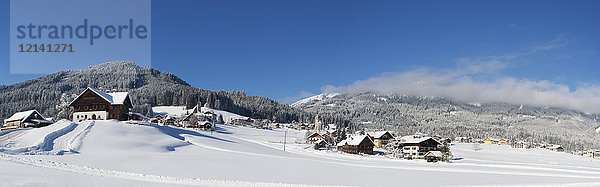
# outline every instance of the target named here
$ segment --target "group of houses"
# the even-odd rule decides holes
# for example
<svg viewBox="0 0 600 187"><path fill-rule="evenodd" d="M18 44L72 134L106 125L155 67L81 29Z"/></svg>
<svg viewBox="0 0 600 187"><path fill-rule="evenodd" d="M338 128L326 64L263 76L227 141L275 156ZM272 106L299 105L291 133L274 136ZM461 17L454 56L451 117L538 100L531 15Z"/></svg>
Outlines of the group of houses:
<svg viewBox="0 0 600 187"><path fill-rule="evenodd" d="M315 120L315 127L314 131L306 136L306 142L314 145L314 149L335 149L341 152L353 154L364 154L371 155L377 152L384 154L394 154L394 157L408 159L424 159L431 162L442 161L448 160L449 150L447 147L451 140L442 138L438 136L428 136L424 134L418 134L398 137L388 131L381 131L362 133L356 133L347 135L345 139L335 143L337 133L330 133L329 130L337 130L337 128L327 125L320 124L318 120Z"/></svg>
<svg viewBox="0 0 600 187"><path fill-rule="evenodd" d="M139 116L129 111L133 106L130 98L128 92L112 92L106 93L93 88L88 87L73 100L68 106L73 109L72 121L77 122L88 120L107 120L111 119L120 120L127 120L133 118L132 116ZM37 110L28 110L30 111L18 112L4 121L4 125L3 130L14 128L41 127L54 123L51 119L43 117Z"/></svg>
<svg viewBox="0 0 600 187"><path fill-rule="evenodd" d="M217 115L210 111L202 112L198 106L187 110L185 106L171 106L153 107L154 116L150 118L138 113L131 112L133 105L128 92L101 91L94 88L88 87L81 93L67 106L73 110L72 119L73 122L79 122L87 120L111 120L111 119L123 121L130 120L149 121L161 125L170 125L184 127L207 129L212 129L217 121ZM5 120L1 130L6 130L18 128L39 127L50 125L55 122L50 118L45 118L41 113L36 110L27 110L29 111L18 112Z"/></svg>
<svg viewBox="0 0 600 187"><path fill-rule="evenodd" d="M150 118L150 122L160 125L168 125L187 128L194 128L207 130L209 129L213 129L217 122L217 114L209 110L203 112L201 106L200 108L198 105L190 109L185 106L161 106L153 107L152 109L154 116Z"/></svg>

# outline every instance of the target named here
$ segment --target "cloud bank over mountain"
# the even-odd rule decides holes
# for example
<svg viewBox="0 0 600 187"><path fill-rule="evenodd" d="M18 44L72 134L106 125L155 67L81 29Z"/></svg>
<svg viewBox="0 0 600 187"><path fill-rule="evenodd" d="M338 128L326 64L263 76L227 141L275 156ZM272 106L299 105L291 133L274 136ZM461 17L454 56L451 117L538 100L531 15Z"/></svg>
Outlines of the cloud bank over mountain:
<svg viewBox="0 0 600 187"><path fill-rule="evenodd" d="M457 66L458 69L446 70L436 70L428 68L419 68L412 70L400 72L390 72L364 80L360 80L345 86L337 86L327 85L322 88L323 92L328 93L340 92L345 93L356 93L371 92L385 94L398 94L428 96L447 97L461 101L487 103L500 102L538 106L550 106L561 107L594 113L600 113L600 85L584 84L572 90L566 85L552 82L548 80L532 80L496 75L490 77L480 78L490 74L508 65L497 60L473 65Z"/></svg>

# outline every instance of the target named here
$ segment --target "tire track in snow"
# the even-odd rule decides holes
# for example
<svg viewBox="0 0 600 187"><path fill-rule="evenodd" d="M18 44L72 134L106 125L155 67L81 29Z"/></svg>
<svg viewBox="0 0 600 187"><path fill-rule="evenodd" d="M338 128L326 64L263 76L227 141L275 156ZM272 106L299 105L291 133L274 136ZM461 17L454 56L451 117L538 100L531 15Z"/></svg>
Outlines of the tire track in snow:
<svg viewBox="0 0 600 187"><path fill-rule="evenodd" d="M54 141L60 137L74 130L78 125L79 124L74 123L70 123L70 124L58 130L52 132L46 135L40 144L34 146L14 149L6 149L0 148L0 152L6 153L9 154L17 154L38 155L42 155L53 154L49 151L53 150L55 143Z"/></svg>
<svg viewBox="0 0 600 187"><path fill-rule="evenodd" d="M83 142L83 140L91 130L91 128L95 125L95 121L92 121L88 123L87 124L81 131L77 132L77 134L69 139L67 142L67 140L63 140L66 144L62 147L63 149L58 151L56 155L62 155L66 153L78 153L82 146ZM84 124L79 124L82 125Z"/></svg>

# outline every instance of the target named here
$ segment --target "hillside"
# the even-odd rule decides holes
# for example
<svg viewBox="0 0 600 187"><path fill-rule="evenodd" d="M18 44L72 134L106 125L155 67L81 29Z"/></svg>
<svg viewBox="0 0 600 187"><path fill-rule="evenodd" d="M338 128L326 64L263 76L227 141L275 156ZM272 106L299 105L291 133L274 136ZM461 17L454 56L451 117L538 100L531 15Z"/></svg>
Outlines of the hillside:
<svg viewBox="0 0 600 187"><path fill-rule="evenodd" d="M213 91L195 88L173 74L146 67L141 67L132 62L114 61L78 70L62 71L31 80L11 85L0 85L0 119L6 118L16 112L25 110L36 109L47 117L69 118L69 113L66 109L66 105L87 87L92 87L104 90L129 91L134 107L133 111L147 115L151 115L151 106L173 105L193 107L200 103L209 107L228 111L254 118L262 118L275 119L280 122L303 121L313 120L313 114L296 109L261 96L251 96L239 91ZM336 121L333 117L325 116L325 121Z"/></svg>
<svg viewBox="0 0 600 187"><path fill-rule="evenodd" d="M354 128L384 129L397 131L403 134L418 132L441 135L445 137L468 136L476 138L495 137L502 137L511 139L530 140L542 143L550 143L563 145L566 149L579 150L600 147L600 135L597 130L600 126L600 114L589 114L572 110L552 107L539 107L498 103L491 103L487 104L458 102L448 98L434 97L423 97L400 95L385 95L369 93L361 94L323 94L300 101L291 105L300 109L321 114L337 114L352 120L352 124L356 124Z"/></svg>
<svg viewBox="0 0 600 187"><path fill-rule="evenodd" d="M423 160L397 160L375 155L355 155L313 150L310 144L295 144L307 132L288 129L265 130L219 124L216 133L149 124L134 125L116 121L89 121L76 123L64 120L46 127L0 133L0 181L7 186L94 186L156 186L179 185L216 186L303 186L326 185L361 186L387 186L401 184L412 186L501 185L515 186L530 185L557 186L561 185L590 186L598 185L600 161L588 158L540 149L512 149L508 146L496 145L482 145L478 151L474 151L471 144L458 144L451 147L456 158L449 163L428 163ZM281 143L287 136L286 152Z"/></svg>

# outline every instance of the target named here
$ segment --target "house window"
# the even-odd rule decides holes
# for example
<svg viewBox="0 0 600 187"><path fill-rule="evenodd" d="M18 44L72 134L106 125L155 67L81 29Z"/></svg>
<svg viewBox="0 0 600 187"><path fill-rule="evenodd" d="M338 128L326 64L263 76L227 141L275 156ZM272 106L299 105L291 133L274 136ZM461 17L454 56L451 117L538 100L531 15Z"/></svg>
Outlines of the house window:
<svg viewBox="0 0 600 187"><path fill-rule="evenodd" d="M88 110L88 106L84 106L84 110Z"/></svg>
<svg viewBox="0 0 600 187"><path fill-rule="evenodd" d="M102 105L101 104L100 109L104 109L105 107L106 106Z"/></svg>
<svg viewBox="0 0 600 187"><path fill-rule="evenodd" d="M93 107L94 110L97 110L97 107L99 106L95 105Z"/></svg>

